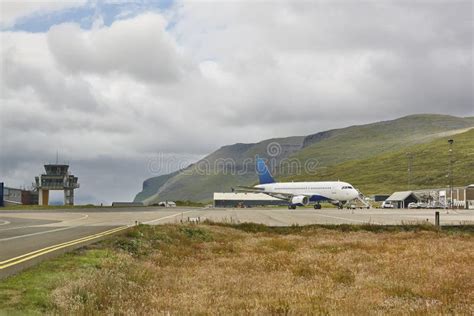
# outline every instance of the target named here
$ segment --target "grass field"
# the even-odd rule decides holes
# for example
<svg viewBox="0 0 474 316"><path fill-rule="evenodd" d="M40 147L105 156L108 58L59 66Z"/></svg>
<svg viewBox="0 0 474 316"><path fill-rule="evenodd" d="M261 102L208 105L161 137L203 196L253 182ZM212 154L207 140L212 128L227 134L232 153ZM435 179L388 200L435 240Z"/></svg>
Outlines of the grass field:
<svg viewBox="0 0 474 316"><path fill-rule="evenodd" d="M474 311L474 275L471 270L474 257L474 231L472 227L439 231L430 226L383 227L379 226L323 226L272 228L257 224L217 225L212 224L193 226L182 225L139 226L97 244L46 262L0 283L0 313L119 314L378 314L432 314L447 313L473 315Z"/></svg>

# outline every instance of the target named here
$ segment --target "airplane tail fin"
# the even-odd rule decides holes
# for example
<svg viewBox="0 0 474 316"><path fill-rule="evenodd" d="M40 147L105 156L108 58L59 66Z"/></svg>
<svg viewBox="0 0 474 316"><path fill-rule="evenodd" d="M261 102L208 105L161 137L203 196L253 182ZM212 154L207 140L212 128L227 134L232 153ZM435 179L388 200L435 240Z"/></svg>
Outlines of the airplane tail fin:
<svg viewBox="0 0 474 316"><path fill-rule="evenodd" d="M275 181L271 175L263 159L258 157L256 159L257 166L256 170L259 177L259 180L260 184L265 184L274 183Z"/></svg>

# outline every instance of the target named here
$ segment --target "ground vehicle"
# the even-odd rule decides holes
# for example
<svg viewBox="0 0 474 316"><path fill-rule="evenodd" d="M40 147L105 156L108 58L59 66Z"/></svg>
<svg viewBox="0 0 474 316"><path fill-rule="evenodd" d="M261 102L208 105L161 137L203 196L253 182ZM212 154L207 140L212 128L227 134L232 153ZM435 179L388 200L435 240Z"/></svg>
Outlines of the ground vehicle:
<svg viewBox="0 0 474 316"><path fill-rule="evenodd" d="M421 209L428 208L430 207L428 203L423 202L419 202L415 203L416 202L412 202L408 204L408 208L411 209Z"/></svg>
<svg viewBox="0 0 474 316"><path fill-rule="evenodd" d="M394 208L394 203L393 205L390 201L386 202L388 201L384 201L381 206L383 208Z"/></svg>
<svg viewBox="0 0 474 316"><path fill-rule="evenodd" d="M163 201L161 202L160 203L159 201L158 206L165 207L176 207L176 203L172 201Z"/></svg>
<svg viewBox="0 0 474 316"><path fill-rule="evenodd" d="M444 209L445 207L445 205L439 202L435 201L433 202L432 202L428 204L428 208L435 209Z"/></svg>

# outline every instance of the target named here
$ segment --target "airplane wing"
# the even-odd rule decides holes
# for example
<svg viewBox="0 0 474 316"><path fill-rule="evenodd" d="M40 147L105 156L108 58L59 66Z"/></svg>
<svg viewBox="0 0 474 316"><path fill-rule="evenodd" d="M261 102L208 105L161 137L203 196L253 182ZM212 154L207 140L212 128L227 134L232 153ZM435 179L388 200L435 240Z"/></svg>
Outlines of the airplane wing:
<svg viewBox="0 0 474 316"><path fill-rule="evenodd" d="M284 200L289 201L295 196L294 194L284 193L267 192L262 188L249 187L243 186L239 186L236 190L237 192L250 193L261 193L280 199ZM314 195L301 194L297 194L300 196L303 195L308 197L309 198L310 198Z"/></svg>
<svg viewBox="0 0 474 316"><path fill-rule="evenodd" d="M284 194L267 192L262 188L251 187L245 186L238 186L237 189L235 189L236 192L249 193L261 193L277 198L290 201L293 195L289 194Z"/></svg>
<svg viewBox="0 0 474 316"><path fill-rule="evenodd" d="M241 192L248 192L263 193L261 192L265 190L262 188L251 187L245 186L238 186L236 190L234 191Z"/></svg>

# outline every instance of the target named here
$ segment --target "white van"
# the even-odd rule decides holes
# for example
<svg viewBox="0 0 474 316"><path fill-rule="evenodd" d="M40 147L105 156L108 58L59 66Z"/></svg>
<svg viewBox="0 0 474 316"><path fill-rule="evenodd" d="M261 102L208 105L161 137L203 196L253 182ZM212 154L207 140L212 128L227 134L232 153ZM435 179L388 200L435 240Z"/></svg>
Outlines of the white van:
<svg viewBox="0 0 474 316"><path fill-rule="evenodd" d="M383 208L394 208L394 205L389 201L384 201L381 206Z"/></svg>
<svg viewBox="0 0 474 316"><path fill-rule="evenodd" d="M165 207L176 207L176 203L172 201L163 201L161 202L160 203L159 201L158 206Z"/></svg>

